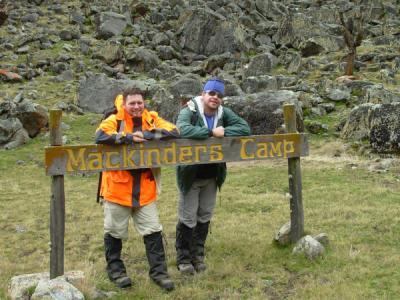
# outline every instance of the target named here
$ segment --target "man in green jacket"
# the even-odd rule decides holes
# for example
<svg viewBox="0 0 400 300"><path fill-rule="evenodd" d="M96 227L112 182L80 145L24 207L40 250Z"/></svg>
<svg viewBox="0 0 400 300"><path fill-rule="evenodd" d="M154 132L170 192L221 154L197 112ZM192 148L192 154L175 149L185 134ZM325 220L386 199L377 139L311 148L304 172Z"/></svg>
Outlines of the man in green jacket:
<svg viewBox="0 0 400 300"><path fill-rule="evenodd" d="M196 272L205 271L207 267L204 261L205 254L204 249L209 226L216 200L217 188L220 189L226 177L226 163L213 163L177 167L177 178L179 193L178 223L176 227L177 268L183 275L192 275ZM219 138L226 136L246 136L250 134L250 129L246 121L237 115L232 110L221 105L224 94L224 83L221 79L213 78L206 82L201 95L188 102L187 106L180 111L177 122L177 126L180 131L182 138L198 139Z"/></svg>

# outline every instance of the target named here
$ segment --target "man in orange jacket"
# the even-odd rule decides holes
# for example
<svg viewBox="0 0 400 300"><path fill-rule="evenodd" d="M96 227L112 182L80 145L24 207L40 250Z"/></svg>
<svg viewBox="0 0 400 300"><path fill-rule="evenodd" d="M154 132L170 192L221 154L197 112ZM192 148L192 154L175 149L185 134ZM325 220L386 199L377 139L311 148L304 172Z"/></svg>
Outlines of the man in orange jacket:
<svg viewBox="0 0 400 300"><path fill-rule="evenodd" d="M150 267L149 274L152 280L162 288L166 290L174 290L174 284L168 275L164 249L162 239L162 226L159 221L157 208L155 203L160 177L160 169L148 169L142 169L109 171L103 172L100 194L104 200L104 234L105 254L107 265L107 272L111 281L121 288L130 287L132 283L131 279L127 276L126 269L121 259L122 241L128 239L128 223L131 216L139 234L143 236L146 249L146 254ZM135 88L129 88L116 98L115 103L117 113L111 115L101 123L96 132L96 143L113 145L141 143L149 140L179 137L179 133L175 125L159 117L157 112L146 110L142 92Z"/></svg>

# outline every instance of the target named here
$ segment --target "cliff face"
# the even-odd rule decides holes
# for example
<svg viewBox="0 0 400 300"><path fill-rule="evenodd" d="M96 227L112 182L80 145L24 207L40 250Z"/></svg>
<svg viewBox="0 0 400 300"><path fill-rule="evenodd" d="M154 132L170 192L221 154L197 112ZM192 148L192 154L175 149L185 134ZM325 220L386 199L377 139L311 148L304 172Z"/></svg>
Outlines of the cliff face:
<svg viewBox="0 0 400 300"><path fill-rule="evenodd" d="M323 132L327 127L315 121L324 116L337 113L336 107L344 103L348 109L341 117L341 122L335 126L339 131L346 122L346 130L357 127L353 120L366 118L348 118L350 109L364 103L394 105L399 101L400 36L399 1L294 1L251 0L233 1L224 0L212 1L191 0L139 1L55 1L34 0L28 1L0 1L0 70L0 100L13 102L16 98L34 101L48 107L56 105L67 110L78 112L82 110L100 113L113 102L113 98L126 84L135 84L148 91L151 98L150 106L169 119L174 120L182 102L199 93L206 78L217 76L224 78L227 84L225 104L244 114L252 125L254 134L275 132L282 117L276 106L288 101L296 103L304 117L306 131ZM339 77L345 74L350 52L353 55L352 68L354 77ZM397 151L399 147L384 148L380 142L378 151ZM396 111L386 107L375 111L385 114ZM363 137L370 139L372 127L367 128ZM343 137L357 137L345 131ZM395 117L384 117L388 120L399 120ZM267 120L276 120L272 126Z"/></svg>

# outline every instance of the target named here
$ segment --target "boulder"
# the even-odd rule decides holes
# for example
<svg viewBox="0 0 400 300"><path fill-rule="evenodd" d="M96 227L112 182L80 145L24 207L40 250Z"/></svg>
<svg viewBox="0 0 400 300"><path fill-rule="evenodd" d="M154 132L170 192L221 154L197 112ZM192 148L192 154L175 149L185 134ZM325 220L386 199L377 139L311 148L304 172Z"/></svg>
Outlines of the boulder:
<svg viewBox="0 0 400 300"><path fill-rule="evenodd" d="M261 76L252 76L244 78L241 85L242 90L246 93L250 93L250 94L264 91L265 90L277 90L278 88L277 78L275 76L263 75Z"/></svg>
<svg viewBox="0 0 400 300"><path fill-rule="evenodd" d="M237 51L245 51L253 47L250 37L243 27L236 23L230 21L220 14L206 7L204 8L199 8L194 11L190 12L178 33L179 42L182 49L199 54L210 55L221 54L227 52L233 53Z"/></svg>
<svg viewBox="0 0 400 300"><path fill-rule="evenodd" d="M287 245L291 243L291 235L290 237L291 229L291 222L289 221L281 227L276 235L275 234L274 241L277 243L282 246L283 246Z"/></svg>
<svg viewBox="0 0 400 300"><path fill-rule="evenodd" d="M29 290L36 287L40 281L48 281L50 276L48 272L41 273L25 274L12 277L8 286L8 294L12 300L20 300L29 299ZM84 283L84 273L81 271L67 271L64 276L57 278L63 278L70 283L75 286L82 286ZM40 298L43 299L54 299L52 298ZM65 298L56 298L59 299L67 299Z"/></svg>
<svg viewBox="0 0 400 300"><path fill-rule="evenodd" d="M155 80L149 80L144 81L136 80L128 80L122 79L118 80L107 77L105 74L98 74L88 73L87 76L82 78L79 83L78 92L78 100L77 104L86 112L102 113L107 109L114 105L115 97L123 91L127 86L134 86L145 92L149 92L151 97L155 91Z"/></svg>
<svg viewBox="0 0 400 300"><path fill-rule="evenodd" d="M104 39L108 39L114 36L118 36L123 32L128 23L126 19L125 15L118 14L113 12L101 12L96 17L96 29L98 37Z"/></svg>
<svg viewBox="0 0 400 300"><path fill-rule="evenodd" d="M323 254L325 250L324 246L318 241L311 236L310 235L306 235L297 242L292 252L293 254L297 254L304 253L305 256L310 260L314 260Z"/></svg>
<svg viewBox="0 0 400 300"><path fill-rule="evenodd" d="M379 152L393 152L400 153L400 101L395 103L378 105L373 107L371 111L370 118L370 141L372 148Z"/></svg>
<svg viewBox="0 0 400 300"><path fill-rule="evenodd" d="M28 133L30 137L34 137L44 128L48 125L49 119L47 109L43 106L32 102L28 100L24 100L17 104L17 108L16 115Z"/></svg>
<svg viewBox="0 0 400 300"><path fill-rule="evenodd" d="M201 82L201 78L192 75L188 75L182 77L175 81L170 84L169 89L170 92L174 98L183 100L193 98L193 97L198 95L202 92L202 88L203 86Z"/></svg>
<svg viewBox="0 0 400 300"><path fill-rule="evenodd" d="M270 73L273 68L277 65L278 61L278 60L273 54L266 52L268 53L263 53L252 57L248 65L245 66L244 71L243 73L244 77L264 75Z"/></svg>
<svg viewBox="0 0 400 300"><path fill-rule="evenodd" d="M19 119L14 117L15 118L0 119L0 146L7 150L16 148L24 144L29 140L29 136L27 132L23 127Z"/></svg>
<svg viewBox="0 0 400 300"><path fill-rule="evenodd" d="M136 72L148 72L159 66L161 62L155 52L144 47L139 47L128 50L126 55L127 65L132 68Z"/></svg>
<svg viewBox="0 0 400 300"><path fill-rule="evenodd" d="M63 277L58 277L51 280L47 279L41 279L38 284L30 300L54 299L75 300L84 300L85 298L83 294L75 287L71 284Z"/></svg>
<svg viewBox="0 0 400 300"><path fill-rule="evenodd" d="M363 104L354 108L350 113L345 125L342 130L341 136L346 139L365 139L369 140L371 147L376 151L382 153L389 153L394 152L398 153L400 150L400 120L398 116L400 115L400 102L394 102L396 103L380 104L370 104L372 103Z"/></svg>
<svg viewBox="0 0 400 300"><path fill-rule="evenodd" d="M366 86L365 91L365 96L361 98L361 102L364 103L379 103L386 104L396 102L400 102L400 94L391 91L384 88L382 84L378 84L374 85Z"/></svg>
<svg viewBox="0 0 400 300"><path fill-rule="evenodd" d="M345 139L354 139L356 140L369 139L370 129L370 123L369 116L370 110L375 105L371 103L367 103L355 107L351 111L343 128L341 132L341 137Z"/></svg>
<svg viewBox="0 0 400 300"><path fill-rule="evenodd" d="M261 134L274 134L278 129L279 131L284 123L283 114L283 104L287 103L291 103L295 104L296 110L297 128L299 132L304 132L303 116L298 93L287 90L281 90L277 91L266 91L254 94L249 94L241 96L224 97L224 105L232 109L248 122L254 135Z"/></svg>

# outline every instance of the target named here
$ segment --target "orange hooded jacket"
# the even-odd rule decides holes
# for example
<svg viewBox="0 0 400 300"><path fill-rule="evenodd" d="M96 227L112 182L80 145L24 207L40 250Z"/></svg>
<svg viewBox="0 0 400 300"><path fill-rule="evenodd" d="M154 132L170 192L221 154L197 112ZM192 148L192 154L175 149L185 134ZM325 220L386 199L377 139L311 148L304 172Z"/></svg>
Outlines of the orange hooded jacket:
<svg viewBox="0 0 400 300"><path fill-rule="evenodd" d="M157 189L159 189L160 169L124 170L103 172L100 194L105 200L125 206L132 207L140 207L148 204L156 200L157 193ZM129 137L134 130L134 124L131 116L127 113L123 107L123 99L122 95L118 95L115 101L115 105L118 110L116 114L111 115L100 124L96 131L96 143L103 144L130 144L134 143ZM174 138L179 137L179 133L175 125L159 117L157 112L145 109L142 115L142 131L146 139L162 139L170 137Z"/></svg>

